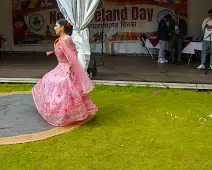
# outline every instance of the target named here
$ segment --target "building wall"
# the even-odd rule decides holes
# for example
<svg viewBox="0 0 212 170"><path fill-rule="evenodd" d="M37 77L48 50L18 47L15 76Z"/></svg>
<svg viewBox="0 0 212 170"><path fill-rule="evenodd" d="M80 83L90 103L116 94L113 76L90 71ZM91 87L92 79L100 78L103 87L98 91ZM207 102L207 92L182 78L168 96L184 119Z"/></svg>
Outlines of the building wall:
<svg viewBox="0 0 212 170"><path fill-rule="evenodd" d="M4 50L9 51L11 51L13 46L13 38L12 21L12 0L9 0L5 1L7 0L3 1L4 0L0 1L0 16L1 20L0 33L7 41L7 42L4 46L3 44Z"/></svg>
<svg viewBox="0 0 212 170"><path fill-rule="evenodd" d="M203 20L207 17L207 12L211 7L212 9L212 0L188 0L188 35L191 36L195 35L201 37L202 35L201 25ZM3 45L3 50L10 51L21 51L23 48L19 47L13 47L13 39L12 20L12 0L1 0L0 3L0 13L1 19L0 34L2 34L5 38L7 40L7 44ZM45 51L47 47L38 46L40 47L30 46L29 47L25 47L24 50L27 51L36 51L39 47L39 51Z"/></svg>
<svg viewBox="0 0 212 170"><path fill-rule="evenodd" d="M212 9L212 0L188 0L188 32L189 36L197 35L198 36L202 36L203 34L203 30L202 32L201 26L203 21L208 15L208 13L207 13L209 9Z"/></svg>

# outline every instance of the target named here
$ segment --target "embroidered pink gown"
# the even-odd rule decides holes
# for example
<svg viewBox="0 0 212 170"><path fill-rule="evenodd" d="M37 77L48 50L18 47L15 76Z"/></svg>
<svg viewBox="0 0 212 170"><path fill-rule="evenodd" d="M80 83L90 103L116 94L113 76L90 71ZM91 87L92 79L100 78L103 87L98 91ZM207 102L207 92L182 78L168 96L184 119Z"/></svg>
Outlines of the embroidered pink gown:
<svg viewBox="0 0 212 170"><path fill-rule="evenodd" d="M79 63L77 56L76 50L72 40L70 36L68 36L64 39L59 41L56 46L54 52L58 60L58 65L51 71L46 74L35 86L32 90L32 94L38 111L45 121L55 126L63 126L79 121L86 119L90 114L95 114L98 110L97 106L89 99L88 94L92 91L94 87L90 79L87 74L84 70ZM72 69L70 73L68 72L71 64ZM54 53L52 51L48 54Z"/></svg>

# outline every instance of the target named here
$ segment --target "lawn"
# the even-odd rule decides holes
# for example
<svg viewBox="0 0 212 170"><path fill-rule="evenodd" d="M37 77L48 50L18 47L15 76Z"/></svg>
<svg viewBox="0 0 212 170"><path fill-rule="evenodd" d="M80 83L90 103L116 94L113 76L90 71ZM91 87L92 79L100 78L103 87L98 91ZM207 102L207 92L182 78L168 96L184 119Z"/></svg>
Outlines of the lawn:
<svg viewBox="0 0 212 170"><path fill-rule="evenodd" d="M30 143L14 145L0 146L0 158L1 170L36 169L48 170L49 169L75 169L103 170L110 169L130 169L134 170L149 169L178 169L193 170L212 169L212 163L211 159L212 155L212 120L209 116L212 112L212 94L204 92L196 92L192 91L157 89L153 88L123 87L107 87L101 86L96 88L90 97L99 107L99 111L96 117L90 122L77 130L42 141ZM32 85L0 85L0 93L14 91L23 91L32 89ZM160 92L160 94L154 94L155 91Z"/></svg>

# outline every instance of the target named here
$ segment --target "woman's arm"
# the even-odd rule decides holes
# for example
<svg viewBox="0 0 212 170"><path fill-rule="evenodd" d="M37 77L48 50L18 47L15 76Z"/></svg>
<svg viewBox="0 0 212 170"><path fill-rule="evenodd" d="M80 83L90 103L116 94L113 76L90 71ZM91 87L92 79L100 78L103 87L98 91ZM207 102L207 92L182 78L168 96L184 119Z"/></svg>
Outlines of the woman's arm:
<svg viewBox="0 0 212 170"><path fill-rule="evenodd" d="M74 53L77 55L77 52L72 39L69 35L69 37L65 39L65 43L68 48Z"/></svg>
<svg viewBox="0 0 212 170"><path fill-rule="evenodd" d="M72 39L69 35L68 38L67 38L63 41L65 41L65 46L69 49L72 54L73 56L74 54L77 59L77 52ZM73 72L72 71L72 63L73 62L69 61L70 64L69 73Z"/></svg>
<svg viewBox="0 0 212 170"><path fill-rule="evenodd" d="M54 51L48 51L50 52L46 52L47 56L53 55Z"/></svg>
<svg viewBox="0 0 212 170"><path fill-rule="evenodd" d="M76 78L76 79L81 87L81 89L84 94L88 94L89 93L93 90L94 86L91 80L79 62L77 54L77 52L74 45L71 37L69 36L62 41L62 47L61 45L64 54L71 65L71 71L74 71Z"/></svg>

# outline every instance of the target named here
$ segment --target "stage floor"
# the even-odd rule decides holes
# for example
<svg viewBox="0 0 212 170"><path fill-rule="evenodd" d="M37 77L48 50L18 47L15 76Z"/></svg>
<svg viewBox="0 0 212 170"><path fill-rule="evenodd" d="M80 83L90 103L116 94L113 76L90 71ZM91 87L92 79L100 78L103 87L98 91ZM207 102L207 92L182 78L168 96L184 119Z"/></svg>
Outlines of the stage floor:
<svg viewBox="0 0 212 170"><path fill-rule="evenodd" d="M104 80L125 81L148 82L184 83L199 83L212 84L212 73L205 74L206 71L200 71L196 69L198 63L194 61L188 65L186 60L182 65L159 64L149 56L130 56L118 55L116 56L104 56L104 66L98 66L98 75L93 79L98 80ZM17 54L3 54L1 58L0 67L0 78L41 78L44 74L52 69L56 66L57 62L56 58L53 56L46 56L45 53L21 53ZM96 55L91 57L97 59L97 64L101 63L101 55Z"/></svg>
<svg viewBox="0 0 212 170"><path fill-rule="evenodd" d="M0 145L15 144L19 143L32 142L42 140L58 135L69 132L78 128L94 118L94 116L90 116L86 119L82 121L76 122L67 126L63 127L56 127L51 125L44 121L38 112L35 105L31 92L24 92L10 93L0 94Z"/></svg>

